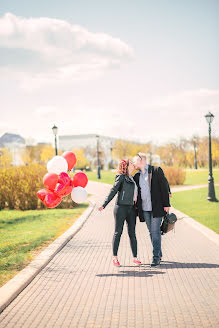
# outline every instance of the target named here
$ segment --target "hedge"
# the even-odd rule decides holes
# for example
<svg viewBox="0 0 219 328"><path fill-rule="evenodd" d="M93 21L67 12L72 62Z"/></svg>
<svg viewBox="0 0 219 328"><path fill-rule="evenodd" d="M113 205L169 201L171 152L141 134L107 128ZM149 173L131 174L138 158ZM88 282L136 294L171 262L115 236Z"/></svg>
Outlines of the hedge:
<svg viewBox="0 0 219 328"><path fill-rule="evenodd" d="M182 168L178 167L171 167L165 166L167 167L162 167L162 168L169 183L169 185L183 185L186 177L186 173Z"/></svg>

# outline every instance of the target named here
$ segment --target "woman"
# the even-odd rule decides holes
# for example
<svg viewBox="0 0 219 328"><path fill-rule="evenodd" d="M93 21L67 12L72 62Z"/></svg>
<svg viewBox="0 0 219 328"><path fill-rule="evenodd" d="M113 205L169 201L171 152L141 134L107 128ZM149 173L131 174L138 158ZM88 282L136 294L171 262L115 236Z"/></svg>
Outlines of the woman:
<svg viewBox="0 0 219 328"><path fill-rule="evenodd" d="M134 259L133 258L133 263L138 265L142 263L137 257L137 243L135 231L136 222L135 203L137 200L137 187L135 183L131 174L135 168L133 164L130 160L121 160L118 166L118 174L116 175L115 182L113 186L105 200L102 206L99 207L99 211L102 211L118 192L116 203L114 208L115 226L115 230L112 243L113 249L113 265L119 268L120 264L117 257L120 240L123 230L125 219L127 224L131 247Z"/></svg>

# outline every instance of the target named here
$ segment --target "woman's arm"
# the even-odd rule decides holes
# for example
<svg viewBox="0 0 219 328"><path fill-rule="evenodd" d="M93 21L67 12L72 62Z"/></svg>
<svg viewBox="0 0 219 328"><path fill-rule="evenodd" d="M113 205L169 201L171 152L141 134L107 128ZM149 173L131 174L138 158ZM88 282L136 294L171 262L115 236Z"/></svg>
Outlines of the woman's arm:
<svg viewBox="0 0 219 328"><path fill-rule="evenodd" d="M115 179L115 180L114 184L105 200L102 206L104 208L106 207L108 203L112 200L118 191L120 187L124 180L124 175L117 175Z"/></svg>

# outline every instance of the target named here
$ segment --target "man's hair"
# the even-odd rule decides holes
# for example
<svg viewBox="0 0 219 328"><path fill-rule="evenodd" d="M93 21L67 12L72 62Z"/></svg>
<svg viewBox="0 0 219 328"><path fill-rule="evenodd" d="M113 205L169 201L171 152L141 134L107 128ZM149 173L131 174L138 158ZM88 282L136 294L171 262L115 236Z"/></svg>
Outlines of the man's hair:
<svg viewBox="0 0 219 328"><path fill-rule="evenodd" d="M146 153L140 152L138 152L137 155L138 156L142 159L145 159L145 161L147 157Z"/></svg>

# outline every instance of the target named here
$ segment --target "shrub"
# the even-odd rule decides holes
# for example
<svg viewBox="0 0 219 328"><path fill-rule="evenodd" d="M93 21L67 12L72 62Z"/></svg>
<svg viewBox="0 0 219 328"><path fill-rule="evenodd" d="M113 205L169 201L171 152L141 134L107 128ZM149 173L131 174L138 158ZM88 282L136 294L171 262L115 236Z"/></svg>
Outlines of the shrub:
<svg viewBox="0 0 219 328"><path fill-rule="evenodd" d="M36 209L38 206L38 202L37 191L43 187L43 177L46 173L47 171L45 166L35 163L34 163L27 166L22 166L24 167L17 168L19 172L18 174L19 178L17 189L17 204L19 208L19 209L24 210Z"/></svg>
<svg viewBox="0 0 219 328"><path fill-rule="evenodd" d="M0 207L1 209L5 208L5 206L9 207L9 209L13 209L16 205L16 193L17 179L16 168L5 168L0 170Z"/></svg>
<svg viewBox="0 0 219 328"><path fill-rule="evenodd" d="M171 167L167 166L162 168L166 177L170 185L180 185L184 184L184 182L186 177L186 173L182 168L178 167Z"/></svg>
<svg viewBox="0 0 219 328"><path fill-rule="evenodd" d="M43 177L46 172L46 166L35 163L27 166L13 167L8 168L0 170L0 209L7 207L10 209L18 208L23 210L37 209L39 202L36 192L43 187Z"/></svg>
<svg viewBox="0 0 219 328"><path fill-rule="evenodd" d="M43 177L47 172L46 168L43 164L33 163L26 166L14 167L0 169L0 210L6 208L12 209L29 210L33 210L39 208L45 209L46 207L43 202L38 199L37 194L37 190L44 188L43 183ZM61 202L57 208L65 209L68 208L73 208L79 205L72 202L71 195L67 195L69 196L64 197Z"/></svg>

